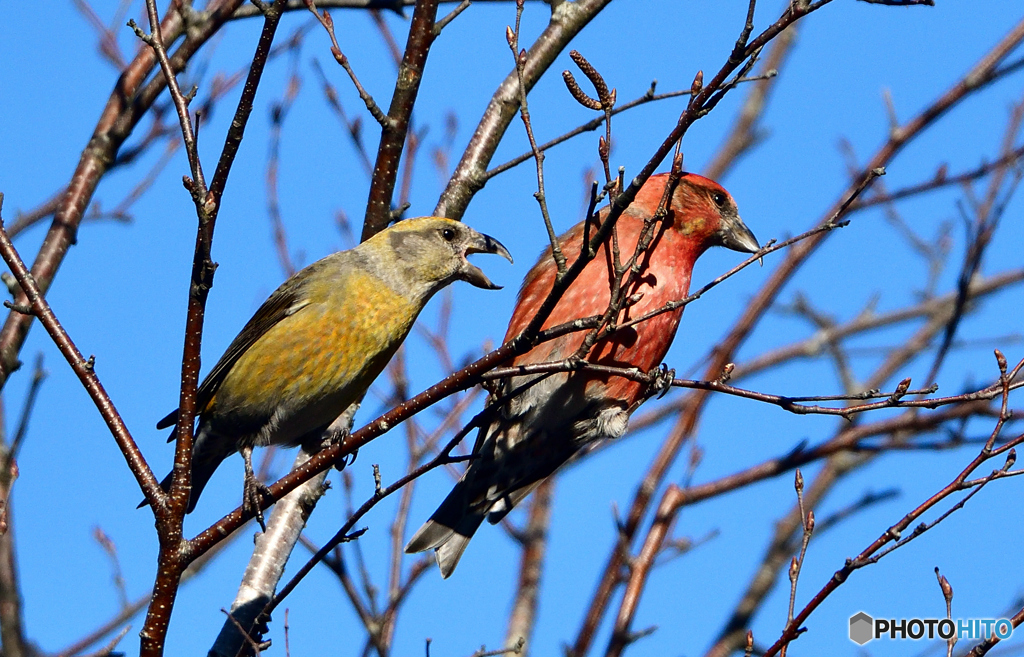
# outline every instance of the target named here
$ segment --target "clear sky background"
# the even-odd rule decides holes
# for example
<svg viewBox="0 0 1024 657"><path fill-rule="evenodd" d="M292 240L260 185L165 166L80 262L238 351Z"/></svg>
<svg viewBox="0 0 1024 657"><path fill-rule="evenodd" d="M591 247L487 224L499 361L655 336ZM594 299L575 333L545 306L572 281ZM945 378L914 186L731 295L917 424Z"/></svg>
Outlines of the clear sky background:
<svg viewBox="0 0 1024 657"><path fill-rule="evenodd" d="M895 8L838 0L799 24L798 41L763 119L767 138L722 181L761 242L802 232L813 225L849 182L838 140L847 139L862 162L885 140L888 123L882 93L890 90L897 117L904 122L953 84L1022 17L1019 1L939 2L937 7ZM4 393L6 430L13 432L35 354L43 353L48 372L24 447L13 502L28 635L46 652L60 649L115 615L119 604L108 557L91 536L99 526L117 546L130 599L152 586L157 548L151 512L134 509L142 495L93 405L45 333L36 325L22 354L27 367L11 378ZM96 355L96 371L159 477L170 467L173 449L153 424L176 404L186 298L196 223L192 201L179 182L188 165L180 151L147 194L131 208L132 223L87 222L48 296L54 310L83 353ZM282 131L280 203L292 255L304 265L350 244L336 226L335 212L344 211L359 231L369 184L344 131L327 107L311 62L319 59L349 114L362 116L366 142L374 153L378 135L317 25L297 56L271 61L224 200L212 253L219 266L208 306L203 354L207 369L284 275L274 250L264 191L270 108L284 93L290 68L296 65L303 85ZM67 182L118 74L98 53L96 34L70 1L47 3L0 3L0 183L5 221L40 204ZM938 528L870 568L858 572L818 610L793 654L864 654L846 638L847 618L861 609L875 616L939 617L945 610L932 570L938 565L955 587L954 617L998 617L1019 608L1024 589L1020 512L1024 479L996 482ZM634 627L659 629L630 648L633 655L698 655L709 646L755 570L775 522L795 500L791 473L684 510L674 531L678 536L718 536L654 572ZM574 635L614 538L611 506L626 507L669 424L624 439L559 478L534 655L555 655ZM613 3L571 43L601 70L622 103L641 95L655 78L660 92L688 87L698 68L710 75L727 57L744 18L746 2L620 2ZM415 173L409 216L430 214L443 186L428 154L444 141L446 115L459 116L453 152L458 157L491 94L512 64L503 31L514 19L514 3L480 2L447 27L430 54L414 122L429 127ZM519 555L503 531L484 526L450 581L430 571L411 596L398 628L395 655L422 655L425 637L433 638L432 654L457 656L501 644ZM471 204L464 220L508 245L517 263L481 257L476 261L504 291L453 285L452 354L468 358L502 338L520 280L545 244L532 163L491 180ZM927 279L926 266L876 209L835 234L780 297L787 304L801 291L819 309L846 321L870 304L879 312L910 304ZM816 512L822 518L870 492L898 488L900 496L863 511L812 540L798 593L799 607L844 563L908 511L951 480L977 451L972 445L953 451L892 453L843 481ZM841 420L798 416L750 401L715 397L696 437L705 455L694 482L709 481L831 435ZM890 164L884 183L894 189L929 178L941 161L957 172L997 153L1011 105L1024 97L1024 74L1017 73L956 108ZM1021 357L1022 293L1015 287L990 299L963 326L961 335L981 342L953 351L939 376L940 393L952 394L995 377L993 346L1015 363ZM183 587L172 622L167 654L204 654L225 618L252 544L245 537L232 543L203 576ZM288 601L291 654L359 654L364 634L334 577L324 572L311 575ZM689 307L667 362L683 375L700 362L782 258L776 254ZM583 216L585 170L598 164L595 132L550 151L547 161L548 197L555 227L564 231ZM395 71L370 17L362 11L334 11L339 41L366 88L386 108ZM675 123L685 101L674 99L616 116L613 164L634 175ZM937 289L953 290L965 243L955 188L899 205L908 224L929 240L951 221L951 256ZM558 73L572 64L565 53L529 97L535 130L544 141L592 117L570 100ZM261 23L236 22L192 63L202 99L217 72L234 73L249 62ZM841 392L829 359L806 360L743 382L746 387L790 396ZM744 96L734 92L684 139L685 167L699 172L713 154ZM240 494L241 459L228 459L185 527L193 535L236 506ZM362 450L352 471L359 501L372 491L371 464L379 463L386 481L404 469L404 437L393 431ZM1012 201L982 266L983 275L1021 266L1021 201ZM736 362L813 333L803 320L773 311L743 347ZM390 502L368 515L362 549L377 583L384 582ZM211 173L238 95L237 87L220 103L200 134L200 152ZM156 148L137 167L113 173L100 186L95 202L110 210L126 195L161 154ZM753 628L758 643L772 644L784 624L789 588L784 576ZM344 520L344 500L334 472L335 489L322 501L307 530L316 543L328 539ZM422 390L444 374L423 339L414 333L409 342L412 390ZM452 483L438 470L421 481L410 519L413 529L429 515ZM740 261L737 253L717 249L700 260L692 280L699 286ZM548 7L531 1L523 17L523 43L531 42L547 23ZM858 337L853 347L897 345L915 326ZM517 119L493 163L524 152L527 140ZM874 642L869 654L914 654L927 646ZM46 231L41 224L17 239L22 254L33 254ZM855 375L865 378L879 362L869 348L853 359ZM755 32L776 18L782 2L761 2ZM930 352L899 372L920 381L931 364ZM282 39L311 18L298 11L282 21ZM408 21L389 13L385 19L403 45ZM274 654L283 654L282 609L273 625ZM97 0L94 11L109 22L119 2ZM136 39L127 27L118 31L121 49L133 54ZM137 654L139 617L120 649ZM385 407L371 395L359 417L368 420ZM437 298L421 317L431 327L441 305ZM993 423L974 421L967 434L984 435ZM293 454L283 453L275 469L282 474ZM594 649L603 650L609 631L604 627ZM140 19L142 2L133 2L129 15ZM681 481L685 462L668 479Z"/></svg>

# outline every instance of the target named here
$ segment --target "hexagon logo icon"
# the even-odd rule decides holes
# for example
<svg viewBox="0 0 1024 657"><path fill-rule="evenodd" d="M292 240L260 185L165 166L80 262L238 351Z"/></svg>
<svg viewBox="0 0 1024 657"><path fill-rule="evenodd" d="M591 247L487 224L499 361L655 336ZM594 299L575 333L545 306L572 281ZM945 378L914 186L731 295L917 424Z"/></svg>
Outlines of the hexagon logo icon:
<svg viewBox="0 0 1024 657"><path fill-rule="evenodd" d="M849 622L849 636L850 640L862 646L873 639L873 618L864 612L859 612L850 617Z"/></svg>

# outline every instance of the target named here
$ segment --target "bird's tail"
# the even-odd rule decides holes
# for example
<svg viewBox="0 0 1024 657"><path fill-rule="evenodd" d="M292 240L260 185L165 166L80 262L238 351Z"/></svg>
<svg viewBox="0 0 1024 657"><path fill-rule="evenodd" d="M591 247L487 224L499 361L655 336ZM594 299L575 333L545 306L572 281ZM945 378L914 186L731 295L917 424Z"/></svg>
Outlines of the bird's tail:
<svg viewBox="0 0 1024 657"><path fill-rule="evenodd" d="M186 512L190 513L195 509L199 496L222 461L236 451L235 442L214 433L207 424L201 422L193 443L191 493ZM173 470L159 483L165 492L169 491L173 474ZM144 500L139 506L144 506L148 503Z"/></svg>
<svg viewBox="0 0 1024 657"><path fill-rule="evenodd" d="M435 557L443 578L448 578L453 572L470 540L485 518L485 511L475 508L469 502L467 482L463 480L457 484L427 522L425 522L409 541L405 548L405 553L415 553L435 549Z"/></svg>

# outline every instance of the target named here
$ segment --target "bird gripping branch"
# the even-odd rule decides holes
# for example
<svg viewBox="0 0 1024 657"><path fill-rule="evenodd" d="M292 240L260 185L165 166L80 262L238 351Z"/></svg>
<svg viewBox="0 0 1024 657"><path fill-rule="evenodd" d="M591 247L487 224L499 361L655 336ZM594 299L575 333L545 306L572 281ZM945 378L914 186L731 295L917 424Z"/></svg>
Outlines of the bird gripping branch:
<svg viewBox="0 0 1024 657"><path fill-rule="evenodd" d="M251 460L252 447L271 445L303 445L311 452L344 435L328 428L349 405L358 401L404 341L422 308L437 291L459 279L484 289L498 289L480 269L467 261L467 254L492 253L513 260L503 244L457 221L436 217L403 220L352 249L327 256L288 278L259 308L197 389L198 426L193 447L191 493L187 511L191 513L206 483L223 460L238 450L246 461L243 508L256 514L262 525L261 500L268 490L254 478ZM158 430L177 424L177 409L157 424ZM163 489L170 489L171 473L162 482Z"/></svg>
<svg viewBox="0 0 1024 657"><path fill-rule="evenodd" d="M501 407L495 419L479 430L473 458L462 478L427 522L414 535L405 548L408 553L433 549L443 577L449 577L483 519L497 523L526 495L591 442L624 435L630 414L647 397L649 386L643 382L581 369L571 372L517 376L501 382L492 398L503 397L525 386L529 386ZM695 174L683 174L672 193L664 220L655 224L653 239L637 262L638 274L622 296L629 301L616 319L617 326L687 296L694 261L711 246L722 246L741 252L757 252L759 243L740 218L733 198L719 184ZM614 332L596 342L586 355L587 362L650 372L662 362L672 342L682 314L681 307ZM615 279L610 235L559 301L541 329L605 313L611 298L610 280ZM653 175L614 225L623 262L633 255L647 221L653 216L663 196L669 174ZM558 272L548 247L525 279L504 340L511 340L526 328L552 289ZM512 361L516 365L556 362L572 357L582 345L587 332L574 332L543 343ZM559 237L559 247L571 263L580 254L586 229L584 221Z"/></svg>

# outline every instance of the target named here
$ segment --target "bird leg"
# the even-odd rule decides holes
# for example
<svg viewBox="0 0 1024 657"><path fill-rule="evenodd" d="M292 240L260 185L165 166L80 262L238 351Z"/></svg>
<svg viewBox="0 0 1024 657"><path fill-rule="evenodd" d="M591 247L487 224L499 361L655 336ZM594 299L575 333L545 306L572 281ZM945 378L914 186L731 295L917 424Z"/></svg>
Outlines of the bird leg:
<svg viewBox="0 0 1024 657"><path fill-rule="evenodd" d="M252 463L252 446L245 446L240 451L244 459L245 471L242 509L244 513L252 512L261 528L265 533L266 527L261 506L264 500L271 500L272 496L269 488L256 478Z"/></svg>

